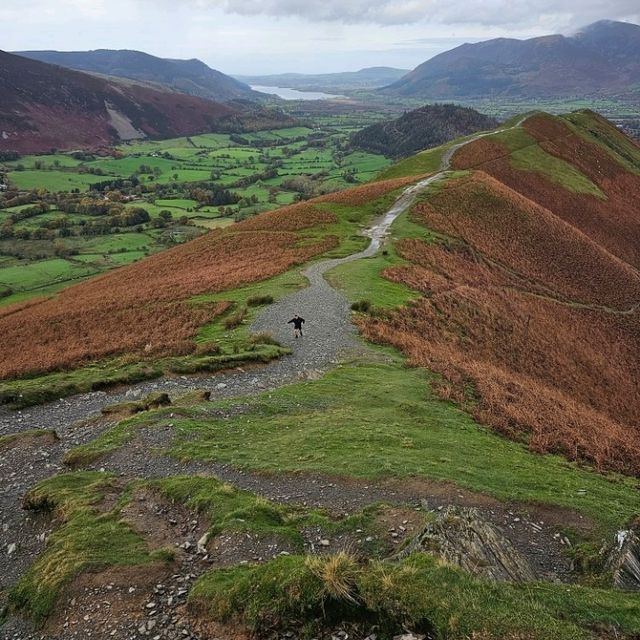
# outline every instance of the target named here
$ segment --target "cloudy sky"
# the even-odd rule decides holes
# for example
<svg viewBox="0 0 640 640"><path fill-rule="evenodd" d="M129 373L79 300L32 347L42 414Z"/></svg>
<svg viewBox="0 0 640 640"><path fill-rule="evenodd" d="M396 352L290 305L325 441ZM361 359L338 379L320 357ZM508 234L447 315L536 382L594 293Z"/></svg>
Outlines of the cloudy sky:
<svg viewBox="0 0 640 640"><path fill-rule="evenodd" d="M459 3L448 0L0 0L0 48L10 51L33 49L81 50L100 48L125 48L142 50L164 57L199 58L226 73L331 72L381 65L411 68L440 52L462 43L503 36L520 38L555 33L569 33L598 19L612 19L640 23L640 0L465 0Z"/></svg>

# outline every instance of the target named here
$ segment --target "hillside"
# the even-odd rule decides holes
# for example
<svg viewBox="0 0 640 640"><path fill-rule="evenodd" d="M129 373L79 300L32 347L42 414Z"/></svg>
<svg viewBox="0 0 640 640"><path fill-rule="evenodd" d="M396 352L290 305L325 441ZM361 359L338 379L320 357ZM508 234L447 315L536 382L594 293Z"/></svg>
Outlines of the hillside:
<svg viewBox="0 0 640 640"><path fill-rule="evenodd" d="M429 242L407 237L397 248L406 264L388 270L385 275L422 293L410 310L362 323L367 336L401 347L414 363L431 368L446 377L442 392L468 406L477 418L513 438L525 438L533 450L556 452L606 468L638 474L640 469L638 420L640 416L640 381L638 297L640 293L640 221L635 203L640 189L640 148L605 120L590 112L576 112L560 119L540 114L528 118L521 127L505 130L468 144L453 155L453 167L466 171L416 208L411 219L443 240ZM465 396L467 384L473 386L473 399Z"/></svg>
<svg viewBox="0 0 640 640"><path fill-rule="evenodd" d="M0 473L11 480L0 494L2 566L0 581L1 632L8 637L67 638L153 637L244 640L425 637L452 640L632 640L640 635L640 582L634 572L640 530L638 496L640 469L640 271L640 147L595 113L582 110L559 118L537 113L402 160L371 183L267 212L48 297L0 308L0 399L9 406L0 409ZM301 337L293 337L289 319L297 312L306 319Z"/></svg>
<svg viewBox="0 0 640 640"><path fill-rule="evenodd" d="M435 99L497 98L504 97L534 98L599 96L634 92L640 79L640 26L629 23L602 21L588 26L573 36L553 35L523 40L500 38L473 44L465 44L436 56L420 65L401 79L382 90L388 94Z"/></svg>
<svg viewBox="0 0 640 640"><path fill-rule="evenodd" d="M409 71L388 67L371 67L352 72L317 74L288 73L265 75L237 76L237 79L251 85L286 87L305 91L323 91L331 93L379 88L392 83L404 76Z"/></svg>
<svg viewBox="0 0 640 640"><path fill-rule="evenodd" d="M261 97L258 93L251 91L247 85L209 67L198 59L185 60L163 59L140 51L99 49L92 51L63 52L59 51L21 51L14 54L35 60L76 70L160 84L182 93L220 102L225 102L237 99L257 99Z"/></svg>
<svg viewBox="0 0 640 640"><path fill-rule="evenodd" d="M400 157L412 154L420 150L441 145L450 140L497 126L497 121L470 108L440 104L438 105L428 105L406 113L395 119L374 124L355 133L350 140L354 147L375 153L381 153L390 157Z"/></svg>
<svg viewBox="0 0 640 640"><path fill-rule="evenodd" d="M216 131L243 131L291 124L291 120L284 115L251 106L224 104L173 92L158 90L128 81L113 81L6 53L0 52L0 128L0 150L10 150L28 153L62 149L106 146L130 139L173 137Z"/></svg>

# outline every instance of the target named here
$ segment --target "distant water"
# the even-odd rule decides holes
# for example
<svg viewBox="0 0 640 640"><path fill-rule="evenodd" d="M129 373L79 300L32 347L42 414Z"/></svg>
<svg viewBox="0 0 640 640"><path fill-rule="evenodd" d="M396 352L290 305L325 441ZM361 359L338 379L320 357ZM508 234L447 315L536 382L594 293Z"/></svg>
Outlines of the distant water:
<svg viewBox="0 0 640 640"><path fill-rule="evenodd" d="M339 99L344 98L347 96L330 94L322 92L306 91L301 91L294 89L271 86L251 85L251 89L258 92L269 94L274 94L285 100L318 100Z"/></svg>

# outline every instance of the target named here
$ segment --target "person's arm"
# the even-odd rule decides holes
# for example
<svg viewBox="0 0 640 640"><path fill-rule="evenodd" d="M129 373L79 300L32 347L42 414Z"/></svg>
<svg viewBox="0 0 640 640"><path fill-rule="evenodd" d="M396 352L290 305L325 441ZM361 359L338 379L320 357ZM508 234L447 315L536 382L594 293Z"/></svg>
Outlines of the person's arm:
<svg viewBox="0 0 640 640"><path fill-rule="evenodd" d="M287 324L289 324L294 323L295 319L292 319L288 321Z"/></svg>
<svg viewBox="0 0 640 640"><path fill-rule="evenodd" d="M303 323L304 325L305 321L303 318L302 318L300 318L301 323Z"/></svg>

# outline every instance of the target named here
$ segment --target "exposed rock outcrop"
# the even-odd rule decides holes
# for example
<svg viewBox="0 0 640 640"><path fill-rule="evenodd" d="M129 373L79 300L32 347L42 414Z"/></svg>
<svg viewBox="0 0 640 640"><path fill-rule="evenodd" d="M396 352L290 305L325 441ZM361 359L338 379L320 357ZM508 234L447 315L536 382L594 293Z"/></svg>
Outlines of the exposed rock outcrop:
<svg viewBox="0 0 640 640"><path fill-rule="evenodd" d="M627 530L622 530L617 533L615 544L609 553L606 563L606 567L612 574L614 586L625 590L640 591L640 524Z"/></svg>
<svg viewBox="0 0 640 640"><path fill-rule="evenodd" d="M527 559L518 552L510 541L492 524L482 518L478 510L471 508L460 508L451 506L437 516L436 520L428 524L409 544L401 553L399 557L404 557L414 552L419 551L434 555L451 564L456 565L474 575L496 581L526 582L536 580L536 576Z"/></svg>

